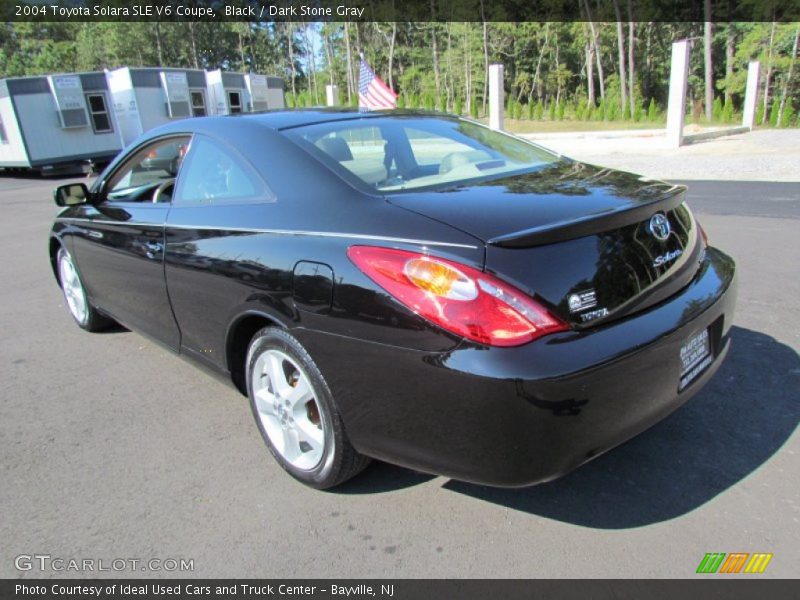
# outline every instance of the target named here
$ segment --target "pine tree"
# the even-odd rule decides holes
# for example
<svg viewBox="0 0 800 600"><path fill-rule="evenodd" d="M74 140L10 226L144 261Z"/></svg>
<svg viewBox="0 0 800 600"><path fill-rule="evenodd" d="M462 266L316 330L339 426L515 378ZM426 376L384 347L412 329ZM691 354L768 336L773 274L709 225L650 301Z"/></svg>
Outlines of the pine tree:
<svg viewBox="0 0 800 600"><path fill-rule="evenodd" d="M651 98L650 101L647 112L648 121L652 122L656 120L657 116L657 106L654 98Z"/></svg>
<svg viewBox="0 0 800 600"><path fill-rule="evenodd" d="M534 118L537 120L542 120L544 112L544 108L543 104L541 100L539 100L536 104L534 114Z"/></svg>
<svg viewBox="0 0 800 600"><path fill-rule="evenodd" d="M723 121L723 108L721 99L718 95L713 102L712 113L714 121Z"/></svg>
<svg viewBox="0 0 800 600"><path fill-rule="evenodd" d="M791 98L787 98L780 124L780 127L788 127L794 124L795 111L794 110L793 101Z"/></svg>
<svg viewBox="0 0 800 600"><path fill-rule="evenodd" d="M776 98L772 103L769 115L769 123L771 127L776 127L778 124L779 100Z"/></svg>
<svg viewBox="0 0 800 600"><path fill-rule="evenodd" d="M634 122L638 122L642 121L644 114L643 104L637 102L635 106L633 117Z"/></svg>

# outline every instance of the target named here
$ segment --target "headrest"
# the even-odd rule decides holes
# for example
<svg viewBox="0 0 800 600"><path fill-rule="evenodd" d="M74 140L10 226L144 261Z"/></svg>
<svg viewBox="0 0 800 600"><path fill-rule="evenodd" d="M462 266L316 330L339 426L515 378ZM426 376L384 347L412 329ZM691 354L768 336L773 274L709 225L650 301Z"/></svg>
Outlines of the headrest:
<svg viewBox="0 0 800 600"><path fill-rule="evenodd" d="M340 162L349 160L353 160L352 152L344 139L337 137L325 137L318 140L317 139L316 146L335 160Z"/></svg>

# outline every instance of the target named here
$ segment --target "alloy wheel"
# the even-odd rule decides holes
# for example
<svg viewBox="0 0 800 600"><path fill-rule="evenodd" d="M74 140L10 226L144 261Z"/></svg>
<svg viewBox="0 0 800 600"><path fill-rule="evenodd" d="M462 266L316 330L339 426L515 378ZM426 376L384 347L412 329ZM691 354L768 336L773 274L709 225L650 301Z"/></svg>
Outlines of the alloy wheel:
<svg viewBox="0 0 800 600"><path fill-rule="evenodd" d="M59 265L61 284L64 295L70 311L73 316L80 324L86 321L88 313L88 305L84 289L74 265L70 257L66 252L62 252L60 258Z"/></svg>
<svg viewBox="0 0 800 600"><path fill-rule="evenodd" d="M321 411L308 376L290 356L280 350L271 349L263 351L255 362L252 374L252 387L258 417L275 450L289 463L298 469L307 470L315 468L321 461L325 450L326 434L325 414Z"/></svg>

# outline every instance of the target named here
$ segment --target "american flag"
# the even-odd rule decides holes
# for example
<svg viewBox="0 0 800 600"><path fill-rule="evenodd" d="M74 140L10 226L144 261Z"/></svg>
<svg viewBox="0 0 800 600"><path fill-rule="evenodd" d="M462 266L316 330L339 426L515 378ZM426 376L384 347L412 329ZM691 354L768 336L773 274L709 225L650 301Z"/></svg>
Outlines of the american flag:
<svg viewBox="0 0 800 600"><path fill-rule="evenodd" d="M359 88L359 107L370 110L377 109L392 109L397 107L397 94L382 81L374 72L362 56L360 63Z"/></svg>

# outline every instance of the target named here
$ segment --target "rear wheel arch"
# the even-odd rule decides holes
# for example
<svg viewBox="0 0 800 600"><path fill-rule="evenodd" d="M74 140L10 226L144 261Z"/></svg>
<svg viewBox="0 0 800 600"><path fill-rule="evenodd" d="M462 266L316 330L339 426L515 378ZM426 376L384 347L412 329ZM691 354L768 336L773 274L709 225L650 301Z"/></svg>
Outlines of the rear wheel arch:
<svg viewBox="0 0 800 600"><path fill-rule="evenodd" d="M247 395L246 380L246 363L248 348L255 335L265 327L274 327L286 330L287 328L283 322L263 312L250 311L242 314L233 321L227 331L225 348L226 366L236 387L243 395Z"/></svg>

